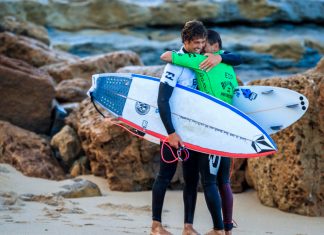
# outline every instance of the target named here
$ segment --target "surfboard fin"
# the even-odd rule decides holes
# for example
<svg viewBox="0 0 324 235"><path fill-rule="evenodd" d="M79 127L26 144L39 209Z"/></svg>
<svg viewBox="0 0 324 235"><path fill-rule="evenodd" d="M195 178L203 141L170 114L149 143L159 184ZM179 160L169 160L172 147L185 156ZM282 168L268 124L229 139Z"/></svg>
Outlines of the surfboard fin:
<svg viewBox="0 0 324 235"><path fill-rule="evenodd" d="M265 95L273 93L275 91L272 89L270 90L269 90L261 92L261 94L265 94Z"/></svg>
<svg viewBox="0 0 324 235"><path fill-rule="evenodd" d="M297 104L286 105L287 108L295 108L299 106L298 102Z"/></svg>
<svg viewBox="0 0 324 235"><path fill-rule="evenodd" d="M272 126L269 128L275 131L281 130L283 127L282 125L278 125L276 126Z"/></svg>

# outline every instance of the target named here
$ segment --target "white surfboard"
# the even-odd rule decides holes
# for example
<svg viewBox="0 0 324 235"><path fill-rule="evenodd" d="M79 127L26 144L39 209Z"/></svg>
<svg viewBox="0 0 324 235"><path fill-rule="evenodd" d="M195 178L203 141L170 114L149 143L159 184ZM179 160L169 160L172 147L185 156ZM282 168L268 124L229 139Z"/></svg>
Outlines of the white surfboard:
<svg viewBox="0 0 324 235"><path fill-rule="evenodd" d="M270 86L239 86L236 90L233 98L232 105L245 113L255 121L269 134L273 134L288 127L302 117L305 113L309 104L307 99L304 95L289 89Z"/></svg>
<svg viewBox="0 0 324 235"><path fill-rule="evenodd" d="M170 104L172 112L172 120L176 130L184 142L186 147L190 149L206 153L226 156L243 158L263 156L271 154L276 152L276 145L269 135L254 121L245 114L234 107L222 101L196 90L191 89L177 84L170 100ZM163 141L168 136L160 117L157 102L159 79L147 76L132 74L107 73L93 75L93 84L89 91L94 101L116 116L122 121L128 125Z"/></svg>

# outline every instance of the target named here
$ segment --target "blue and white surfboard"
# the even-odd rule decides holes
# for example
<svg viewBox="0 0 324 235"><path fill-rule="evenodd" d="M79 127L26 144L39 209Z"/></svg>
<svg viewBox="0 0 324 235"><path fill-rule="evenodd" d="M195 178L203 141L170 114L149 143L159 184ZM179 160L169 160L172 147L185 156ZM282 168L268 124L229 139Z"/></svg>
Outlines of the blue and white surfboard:
<svg viewBox="0 0 324 235"><path fill-rule="evenodd" d="M172 113L172 121L177 133L181 136L186 148L205 153L240 158L246 158L264 156L275 153L277 151L275 143L271 138L256 122L236 108L220 100L199 91L195 90L179 85L174 88L170 102L170 106ZM149 141L155 142L156 138L163 141L168 136L160 117L157 105L157 101L159 82L158 78L134 74L105 73L93 75L92 80L92 86L88 93L92 97L95 102L114 115L120 120L129 126L146 133Z"/></svg>

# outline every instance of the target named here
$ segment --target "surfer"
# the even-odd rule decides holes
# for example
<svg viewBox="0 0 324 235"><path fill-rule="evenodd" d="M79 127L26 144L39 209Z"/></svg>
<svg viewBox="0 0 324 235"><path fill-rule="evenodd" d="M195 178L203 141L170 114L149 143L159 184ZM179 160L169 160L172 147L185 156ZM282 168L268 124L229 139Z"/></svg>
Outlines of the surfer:
<svg viewBox="0 0 324 235"><path fill-rule="evenodd" d="M197 83L195 73L190 69L170 64L167 64L162 75L159 88L158 101L158 106L161 118L168 134L168 139L171 149L165 146L161 142L161 148L164 159L168 160L173 159L173 154L177 155L177 150L184 145L181 138L176 132L172 124L170 107L169 102L173 90L177 83L191 88L196 89ZM184 222L183 235L200 234L192 227L196 202L199 174L196 161L198 153L193 151L189 151L190 156L188 160L183 162L183 173L184 181L183 198L185 211L184 214ZM162 226L161 217L164 199L167 188L176 171L177 166L177 162L167 163L161 159L159 171L152 188L152 220L151 235L167 235L171 234ZM181 36L183 45L178 53L200 53L205 45L207 34L207 30L200 21L193 20L186 22L181 32Z"/></svg>
<svg viewBox="0 0 324 235"><path fill-rule="evenodd" d="M227 51L222 50L222 43L220 35L216 31L208 30L208 35L206 45L204 49L205 55L200 55L196 54L192 55L188 54L180 54L169 51L161 55L161 59L167 62L172 63L194 69L198 80L198 89L208 93L226 102L231 103L235 87L238 86L236 79L226 76L219 79L209 87L205 86L206 81L209 81L209 77L216 76L211 69L215 66L222 62L233 66L238 65L241 63L240 57ZM220 161L217 177L218 188L221 196L223 215L223 220L225 232L226 235L232 235L231 231L233 227L232 217L233 209L233 197L230 185L230 173L231 159L223 156ZM217 162L216 157L212 158L209 159ZM208 167L207 165L205 171L209 171ZM216 185L214 186L212 191L215 191ZM214 223L214 229L217 229Z"/></svg>

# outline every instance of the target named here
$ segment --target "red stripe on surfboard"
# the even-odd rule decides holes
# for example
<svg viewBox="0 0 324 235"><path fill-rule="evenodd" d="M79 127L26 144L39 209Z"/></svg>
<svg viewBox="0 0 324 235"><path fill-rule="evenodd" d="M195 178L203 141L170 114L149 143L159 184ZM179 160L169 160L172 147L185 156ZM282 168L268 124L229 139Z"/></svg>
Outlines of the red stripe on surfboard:
<svg viewBox="0 0 324 235"><path fill-rule="evenodd" d="M238 158L252 158L270 155L276 153L276 151L275 150L267 152L259 153L243 154L239 154L231 153L205 148L198 146L185 142L184 143L186 148L199 152L202 152L207 154L211 154L229 157ZM163 141L168 137L166 136L158 133L145 129L138 125L132 122L121 117L118 118L118 119L131 127L160 139L162 141Z"/></svg>

